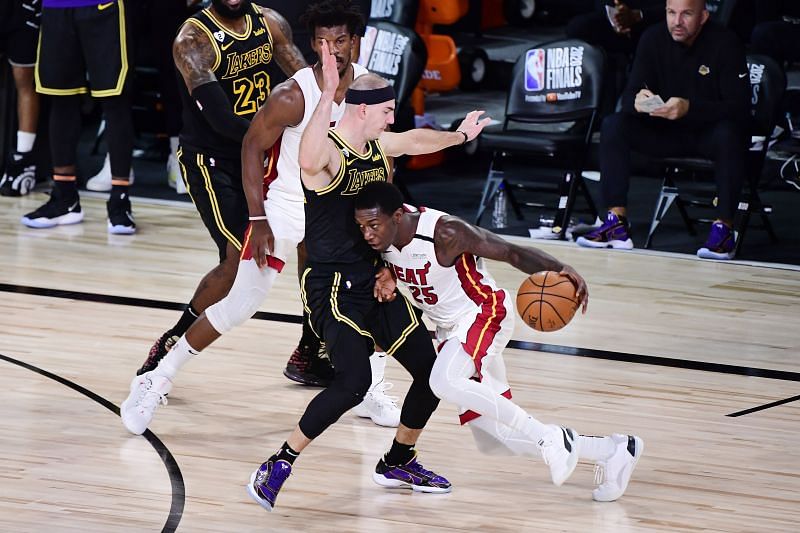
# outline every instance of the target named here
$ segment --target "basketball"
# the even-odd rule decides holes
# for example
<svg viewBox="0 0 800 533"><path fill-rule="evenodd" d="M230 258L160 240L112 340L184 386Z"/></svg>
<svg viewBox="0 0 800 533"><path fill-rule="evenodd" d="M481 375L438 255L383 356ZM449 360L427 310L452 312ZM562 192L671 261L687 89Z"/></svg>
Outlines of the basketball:
<svg viewBox="0 0 800 533"><path fill-rule="evenodd" d="M545 271L533 274L524 280L518 290L516 301L518 313L527 325L538 331L547 332L559 330L569 323L580 305L576 295L576 288L570 279L565 275L552 271Z"/></svg>

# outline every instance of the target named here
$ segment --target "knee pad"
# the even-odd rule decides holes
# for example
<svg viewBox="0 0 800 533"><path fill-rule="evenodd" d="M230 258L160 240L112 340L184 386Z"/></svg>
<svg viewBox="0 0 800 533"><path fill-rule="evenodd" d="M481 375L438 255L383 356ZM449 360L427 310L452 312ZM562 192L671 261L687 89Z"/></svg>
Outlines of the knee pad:
<svg viewBox="0 0 800 533"><path fill-rule="evenodd" d="M273 268L266 268L259 270L253 259L240 262L234 283L229 293L221 300L205 310L206 316L213 328L222 335L249 319L256 313L266 297L277 274Z"/></svg>

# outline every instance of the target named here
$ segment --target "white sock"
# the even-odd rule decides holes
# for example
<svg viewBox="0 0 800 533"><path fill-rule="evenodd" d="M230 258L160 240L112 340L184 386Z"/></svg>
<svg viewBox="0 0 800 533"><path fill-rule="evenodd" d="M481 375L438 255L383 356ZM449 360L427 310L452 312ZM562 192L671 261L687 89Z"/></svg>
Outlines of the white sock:
<svg viewBox="0 0 800 533"><path fill-rule="evenodd" d="M179 369L191 359L199 353L190 346L184 334L159 363L154 372L158 375L166 377L172 381L175 377Z"/></svg>
<svg viewBox="0 0 800 533"><path fill-rule="evenodd" d="M372 374L372 383L369 390L371 390L384 380L386 360L386 353L375 351L370 357L370 362Z"/></svg>
<svg viewBox="0 0 800 533"><path fill-rule="evenodd" d="M179 144L179 137L175 136L176 137L170 137L169 140L170 146L170 150L172 155L176 155L177 153L178 148Z"/></svg>
<svg viewBox="0 0 800 533"><path fill-rule="evenodd" d="M17 131L17 152L22 153L30 152L32 149L35 142L36 137L36 133L27 132L21 131Z"/></svg>
<svg viewBox="0 0 800 533"><path fill-rule="evenodd" d="M616 444L610 436L591 436L579 435L578 439L580 442L580 451L579 458L592 461L606 460L616 452Z"/></svg>

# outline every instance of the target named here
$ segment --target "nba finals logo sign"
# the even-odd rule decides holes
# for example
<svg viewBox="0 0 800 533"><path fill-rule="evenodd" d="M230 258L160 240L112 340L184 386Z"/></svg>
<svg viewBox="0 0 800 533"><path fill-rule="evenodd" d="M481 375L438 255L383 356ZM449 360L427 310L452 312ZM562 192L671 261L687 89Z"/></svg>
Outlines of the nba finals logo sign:
<svg viewBox="0 0 800 533"><path fill-rule="evenodd" d="M525 91L539 94L525 94L525 102L553 102L579 99L582 92L580 88L583 82L583 46L566 47L545 49L532 49L527 51L525 61Z"/></svg>
<svg viewBox="0 0 800 533"><path fill-rule="evenodd" d="M527 51L526 58L525 89L528 91L541 91L544 87L545 65L545 51L542 49L533 49Z"/></svg>

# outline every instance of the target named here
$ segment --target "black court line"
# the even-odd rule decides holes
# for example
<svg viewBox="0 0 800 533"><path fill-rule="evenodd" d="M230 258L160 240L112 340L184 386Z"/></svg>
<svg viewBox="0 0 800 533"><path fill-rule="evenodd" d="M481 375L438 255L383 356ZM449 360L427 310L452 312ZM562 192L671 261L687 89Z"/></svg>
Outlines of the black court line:
<svg viewBox="0 0 800 533"><path fill-rule="evenodd" d="M168 518L162 529L162 533L172 533L176 530L181 519L185 503L185 486L180 468L172 454L159 438L148 429L141 435L148 441L158 454L167 469L170 479L172 491L171 505ZM89 390L67 379L35 366L13 358L0 354L0 359L37 373L68 387L84 395L119 416L119 408L108 400Z"/></svg>
<svg viewBox="0 0 800 533"><path fill-rule="evenodd" d="M761 378L800 382L800 373L785 371L698 361L592 349L524 341L511 340L508 344L510 348L556 354L650 365ZM7 284L0 283L0 291L114 304L165 309L182 310L185 305L174 302L108 295ZM301 323L303 317L279 313L257 312L254 319L293 323ZM726 416L740 416L775 406L769 403L768 405L734 413ZM791 399L783 402L795 401Z"/></svg>
<svg viewBox="0 0 800 533"><path fill-rule="evenodd" d="M800 395L776 401L766 404L748 409L725 415L728 417L737 417L749 414L781 405L799 400L800 400Z"/></svg>
<svg viewBox="0 0 800 533"><path fill-rule="evenodd" d="M7 292L60 298L103 303L160 309L183 311L185 304L160 300L128 297L57 289L53 289L0 283L0 292ZM303 320L301 316L278 313L264 312L259 311L253 317L258 319L300 324Z"/></svg>

